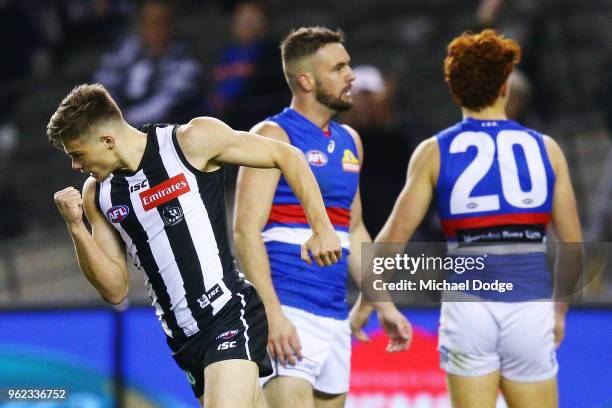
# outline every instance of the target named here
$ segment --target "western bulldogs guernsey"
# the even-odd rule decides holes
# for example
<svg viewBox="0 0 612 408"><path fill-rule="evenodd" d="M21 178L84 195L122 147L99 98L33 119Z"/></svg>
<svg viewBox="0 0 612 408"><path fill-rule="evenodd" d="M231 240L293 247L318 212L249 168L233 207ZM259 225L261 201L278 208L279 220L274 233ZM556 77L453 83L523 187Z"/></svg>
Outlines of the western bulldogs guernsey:
<svg viewBox="0 0 612 408"><path fill-rule="evenodd" d="M285 179L281 176L274 195L272 206L268 221L262 233L269 258L273 282L281 304L298 308L317 315L339 319L346 319L348 315L346 300L346 283L348 272L350 209L357 190L359 177L359 159L353 137L344 127L332 120L329 125L329 135L325 134L320 128L293 109L286 108L280 114L266 119L280 125L288 136L292 145L303 151L318 182L329 218L341 239L343 255L340 261L332 266L318 267L315 263L308 265L300 257L300 245L308 239L311 233L304 211Z"/></svg>
<svg viewBox="0 0 612 408"><path fill-rule="evenodd" d="M551 276L546 262L545 249L546 229L551 215L555 176L547 154L542 135L515 122L508 120L479 120L468 118L456 125L441 132L436 136L440 151L440 169L436 189L437 209L451 253L486 253L485 266L481 271L472 270L463 274L451 273L450 282L462 282L469 279L479 279L485 282L513 282L514 288L510 294L487 291L473 293L483 298L518 301L549 297L551 293Z"/></svg>
<svg viewBox="0 0 612 408"><path fill-rule="evenodd" d="M96 186L96 201L100 210L119 232L135 265L146 273L145 283L159 319L167 335L179 342L205 328L219 311L231 300L238 301L233 293L242 288L244 284L236 269L228 241L223 188L223 168L209 173L200 171L189 164L180 149L176 137L177 126L165 125L144 125L140 130L146 133L148 138L144 154L138 169L132 173L116 171Z"/></svg>

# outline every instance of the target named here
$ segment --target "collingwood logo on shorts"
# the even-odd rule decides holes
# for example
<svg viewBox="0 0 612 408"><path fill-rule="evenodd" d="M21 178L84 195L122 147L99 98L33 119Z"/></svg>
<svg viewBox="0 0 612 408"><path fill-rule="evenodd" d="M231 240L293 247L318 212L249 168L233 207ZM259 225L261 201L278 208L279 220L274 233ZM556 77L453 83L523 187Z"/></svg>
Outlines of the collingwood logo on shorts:
<svg viewBox="0 0 612 408"><path fill-rule="evenodd" d="M182 209L179 207L165 207L162 212L162 216L165 226L171 226L176 225L184 219L184 215Z"/></svg>
<svg viewBox="0 0 612 408"><path fill-rule="evenodd" d="M236 336L239 332L239 330L237 329L234 329L223 332L217 336L216 336L215 340L230 340Z"/></svg>

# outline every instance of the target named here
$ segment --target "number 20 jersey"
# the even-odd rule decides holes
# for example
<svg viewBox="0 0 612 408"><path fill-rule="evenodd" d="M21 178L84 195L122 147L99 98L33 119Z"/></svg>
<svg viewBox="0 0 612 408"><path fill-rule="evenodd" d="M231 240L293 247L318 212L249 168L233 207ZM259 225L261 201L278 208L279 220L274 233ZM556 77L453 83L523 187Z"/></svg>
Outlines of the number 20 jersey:
<svg viewBox="0 0 612 408"><path fill-rule="evenodd" d="M485 269L479 272L478 278L484 281L504 280L516 283L515 300L546 297L550 294L550 273L546 264L545 251L546 230L551 217L555 175L548 157L542 135L513 121L507 120L480 120L469 118L439 133L436 137L440 152L440 165L438 181L436 187L437 210L450 250L460 253L462 247L483 245L482 249L488 256ZM451 279L458 281L469 278L470 274L459 275L452 272Z"/></svg>

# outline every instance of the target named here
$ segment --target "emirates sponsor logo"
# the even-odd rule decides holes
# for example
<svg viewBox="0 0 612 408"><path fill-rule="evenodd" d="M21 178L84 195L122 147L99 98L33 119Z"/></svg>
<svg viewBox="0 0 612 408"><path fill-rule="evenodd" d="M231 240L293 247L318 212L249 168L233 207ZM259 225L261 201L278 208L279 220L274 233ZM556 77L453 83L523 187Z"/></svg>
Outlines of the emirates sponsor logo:
<svg viewBox="0 0 612 408"><path fill-rule="evenodd" d="M140 193L139 196L142 204L145 211L148 211L161 205L190 191L189 185L183 173L180 174L169 179Z"/></svg>

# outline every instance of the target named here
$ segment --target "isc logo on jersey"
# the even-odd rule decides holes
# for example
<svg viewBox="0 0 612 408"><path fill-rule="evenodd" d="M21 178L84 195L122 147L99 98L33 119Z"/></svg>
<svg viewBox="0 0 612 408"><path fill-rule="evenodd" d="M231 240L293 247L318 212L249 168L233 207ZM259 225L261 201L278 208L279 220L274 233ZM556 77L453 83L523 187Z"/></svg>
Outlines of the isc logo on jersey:
<svg viewBox="0 0 612 408"><path fill-rule="evenodd" d="M114 206L107 210L106 216L109 221L113 223L119 223L123 221L129 214L129 207L125 205L118 205Z"/></svg>
<svg viewBox="0 0 612 408"><path fill-rule="evenodd" d="M306 157L309 163L314 166L319 167L324 166L327 164L328 160L327 155L323 152L316 150L311 150L306 153Z"/></svg>

